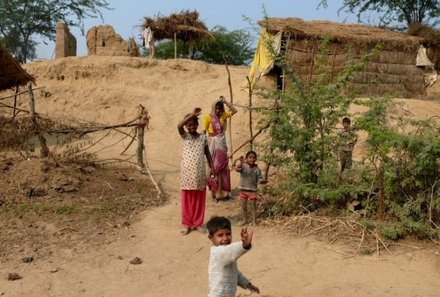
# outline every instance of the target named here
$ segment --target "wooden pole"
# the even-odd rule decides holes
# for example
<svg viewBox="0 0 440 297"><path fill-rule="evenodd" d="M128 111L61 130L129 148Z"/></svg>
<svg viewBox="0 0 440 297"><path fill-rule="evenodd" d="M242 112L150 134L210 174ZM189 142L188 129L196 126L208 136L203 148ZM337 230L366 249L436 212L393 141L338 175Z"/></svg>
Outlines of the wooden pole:
<svg viewBox="0 0 440 297"><path fill-rule="evenodd" d="M140 169L144 169L145 167L145 165L143 161L143 152L145 147L144 144L144 127L139 123L137 130L137 135L138 143L136 155L137 155L137 163Z"/></svg>
<svg viewBox="0 0 440 297"><path fill-rule="evenodd" d="M176 32L174 32L174 59L177 59L177 39Z"/></svg>
<svg viewBox="0 0 440 297"><path fill-rule="evenodd" d="M30 111L31 120L33 125L34 131L37 135L40 145L40 154L42 158L47 157L49 153L49 152L48 148L46 144L46 140L42 134L36 120L35 109L35 103L34 96L31 82L28 86L29 99Z"/></svg>
<svg viewBox="0 0 440 297"><path fill-rule="evenodd" d="M230 94L230 103L233 104L233 93L232 89L231 78L228 66L228 63L226 58L224 58L226 70L228 75L228 83ZM229 132L228 131L229 141L229 147L231 151L233 151L232 134L232 118L231 116L228 120ZM232 154L230 157L231 161L232 161Z"/></svg>
<svg viewBox="0 0 440 297"><path fill-rule="evenodd" d="M234 154L247 144L252 141L260 134L270 126L270 124L267 125L259 130L254 136L243 143L236 149L230 154L229 158L231 158L232 159Z"/></svg>
<svg viewBox="0 0 440 297"><path fill-rule="evenodd" d="M264 173L264 180L268 180L269 170L270 170L271 162L267 162L266 167ZM279 114L279 107L278 98L276 98L275 103L275 108L277 115ZM273 146L270 150L270 155L274 154L273 153ZM274 123L275 127L277 124L278 120L276 119ZM276 117L278 118L278 116Z"/></svg>
<svg viewBox="0 0 440 297"><path fill-rule="evenodd" d="M19 91L19 86L16 86L16 88L14 98L13 113L13 119L15 119L15 118L18 113L16 110L17 106L17 98Z"/></svg>
<svg viewBox="0 0 440 297"><path fill-rule="evenodd" d="M140 110L141 108L137 129L137 136L138 142L137 151L136 156L137 154L137 163L140 169L142 170L146 168L146 166L143 159L143 153L145 149L144 140L144 136L145 128L148 127L150 117L149 116L147 111L146 111L144 106L140 105Z"/></svg>
<svg viewBox="0 0 440 297"><path fill-rule="evenodd" d="M250 150L253 150L253 128L252 109L252 85L248 75L247 77L246 75L247 82L248 80L249 104L249 125L250 135L250 139L252 139L250 142Z"/></svg>

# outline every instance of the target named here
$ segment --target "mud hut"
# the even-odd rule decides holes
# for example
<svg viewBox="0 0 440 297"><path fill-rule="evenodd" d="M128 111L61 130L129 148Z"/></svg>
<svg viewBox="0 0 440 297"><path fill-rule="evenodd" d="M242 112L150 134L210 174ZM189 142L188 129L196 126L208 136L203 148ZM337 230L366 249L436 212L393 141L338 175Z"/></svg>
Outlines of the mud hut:
<svg viewBox="0 0 440 297"><path fill-rule="evenodd" d="M390 91L399 96L416 96L423 95L426 89L424 70L416 65L416 60L420 47L425 42L424 38L391 31L383 28L366 26L357 24L346 24L327 21L307 21L297 18L271 18L260 22L262 32L254 61L249 76L253 84L261 77L259 84L266 86L282 88L286 86L282 78L282 71L274 65L264 48L266 43L265 39L270 38L276 51L284 53L287 63L302 81L312 80L316 75L315 61L320 53L320 45L323 39L327 38L329 42L326 61L325 72L330 74L331 80L335 79L344 68L349 60L355 60L368 53L379 44L380 52L376 58L370 59L362 71L356 73L352 81L351 89L360 95L381 95Z"/></svg>
<svg viewBox="0 0 440 297"><path fill-rule="evenodd" d="M0 72L0 90L10 89L14 87L24 85L29 82L34 81L34 78L27 73L21 66L17 61L4 47L0 46L0 65L1 63Z"/></svg>

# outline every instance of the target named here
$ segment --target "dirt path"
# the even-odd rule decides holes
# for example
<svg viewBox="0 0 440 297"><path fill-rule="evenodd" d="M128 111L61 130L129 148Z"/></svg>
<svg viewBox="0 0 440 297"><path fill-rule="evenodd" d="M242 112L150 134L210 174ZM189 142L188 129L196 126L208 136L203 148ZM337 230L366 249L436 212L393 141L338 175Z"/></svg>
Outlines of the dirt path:
<svg viewBox="0 0 440 297"><path fill-rule="evenodd" d="M176 158L167 163L160 162L152 158L150 162L154 175L171 196L170 204L145 213L142 219L130 229L119 234L120 238L111 244L90 248L85 253L72 250L59 250L51 257L28 264L16 263L11 267L0 267L0 274L5 275L6 269L14 269L25 278L13 282L0 279L0 296L153 296L157 297L174 296L207 296L207 268L210 244L205 235L194 232L185 237L178 235L179 223L178 175ZM256 230L254 250L240 260L240 268L260 287L262 296L422 296L438 296L440 285L440 256L434 249L403 249L384 255L378 260L375 255L350 257L338 252L338 247L324 244L313 238L291 239L268 228L260 227ZM208 207L208 215L216 213L221 214L225 208L231 209L233 202L222 202ZM140 265L130 265L129 261L137 256L145 261ZM162 151L151 150L151 155L160 156ZM240 296L247 296L246 292L239 290Z"/></svg>
<svg viewBox="0 0 440 297"><path fill-rule="evenodd" d="M119 122L132 114L121 107L140 103L145 104L152 116L152 126L146 137L149 164L155 178L170 196L170 204L145 212L137 223L115 234L113 239L104 245L93 244L87 248L79 246L73 249L54 247L53 254L28 264L16 259L0 260L0 296L15 297L79 296L170 297L206 296L208 291L207 271L210 243L205 235L194 232L185 237L180 236L179 165L181 145L175 127L179 119L194 106L201 104L204 111L209 110L209 104L216 95L227 94L223 67L187 62L166 62L154 67L154 71L136 64L127 70L119 69L120 65L109 67L104 63L114 63L118 59L96 60L79 59L63 60L40 66L39 79L47 78L44 83L52 93L46 110L60 112L60 108L86 118L95 116L97 121L102 120L104 110L109 122ZM440 256L438 248L415 242L416 248L403 246L388 253L384 252L378 260L375 255L361 255L351 256L343 253L344 247L326 244L313 237L295 239L266 227L258 227L255 233L254 250L239 260L240 269L261 289L261 296L281 297L290 296L314 296L318 297L343 296L428 297L440 296ZM233 214L238 212L233 201L208 205L207 217L213 214ZM239 87L247 70L243 68L233 68L235 94L239 94ZM22 280L8 281L4 278L8 272L16 272L23 276ZM245 113L234 120L237 127L245 127L246 117ZM93 76L102 75L96 65L105 69L111 69L114 73L105 73L105 78ZM63 100L64 96L81 98L81 104ZM128 264L135 257L141 258L144 262L139 265ZM58 72L64 75L64 81L53 80ZM250 296L247 292L239 289L238 296ZM237 102L244 104L248 98L242 96ZM140 87L148 86L148 97ZM121 58L121 62L134 64L131 60ZM102 107L98 113L90 107ZM237 240L238 228L234 228L234 235ZM234 135L235 139L243 139L243 135ZM81 76L81 69L89 74Z"/></svg>

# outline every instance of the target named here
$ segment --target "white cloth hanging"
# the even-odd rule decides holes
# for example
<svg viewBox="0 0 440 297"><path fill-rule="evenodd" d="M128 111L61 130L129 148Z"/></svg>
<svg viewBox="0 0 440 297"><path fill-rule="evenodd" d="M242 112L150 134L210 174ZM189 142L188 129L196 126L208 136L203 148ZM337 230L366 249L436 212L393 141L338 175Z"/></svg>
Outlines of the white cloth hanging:
<svg viewBox="0 0 440 297"><path fill-rule="evenodd" d="M426 49L423 45L420 45L416 59L416 66L424 68L425 72L424 74L425 84L428 87L432 85L436 81L437 77L437 73L434 67L434 65L427 56Z"/></svg>
<svg viewBox="0 0 440 297"><path fill-rule="evenodd" d="M153 33L150 27L146 27L148 28L145 28L142 35L144 40L144 45L146 48L150 48L151 44L151 42L153 39Z"/></svg>

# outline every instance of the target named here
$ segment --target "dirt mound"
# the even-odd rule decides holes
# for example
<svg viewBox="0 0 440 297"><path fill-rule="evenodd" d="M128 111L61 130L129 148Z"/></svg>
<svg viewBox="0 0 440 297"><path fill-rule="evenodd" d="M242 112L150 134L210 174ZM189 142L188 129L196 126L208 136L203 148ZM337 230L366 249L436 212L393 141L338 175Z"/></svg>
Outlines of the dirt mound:
<svg viewBox="0 0 440 297"><path fill-rule="evenodd" d="M91 245L86 243L93 237L93 242L113 241L112 237L120 228L131 224L135 215L150 207L161 205L165 202L164 197L159 197L155 187L147 177L133 168L123 167L97 167L90 164L68 163L50 158L41 159L30 156L26 158L19 156L12 157L0 156L0 169L2 176L2 185L0 189L0 230L2 237L0 244L0 257L7 257L13 255L43 257L52 253L54 246L46 243L60 244L63 248L87 249Z"/></svg>

